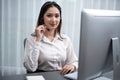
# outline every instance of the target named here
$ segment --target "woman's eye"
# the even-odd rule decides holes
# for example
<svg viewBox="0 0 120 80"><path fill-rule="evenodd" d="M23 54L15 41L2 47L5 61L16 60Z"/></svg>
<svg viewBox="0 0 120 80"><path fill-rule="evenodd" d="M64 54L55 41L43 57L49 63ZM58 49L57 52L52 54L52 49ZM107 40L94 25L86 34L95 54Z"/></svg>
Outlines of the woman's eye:
<svg viewBox="0 0 120 80"><path fill-rule="evenodd" d="M58 14L54 16L57 18L60 16Z"/></svg>
<svg viewBox="0 0 120 80"><path fill-rule="evenodd" d="M53 17L57 18L61 16L58 14L53 14L55 15L51 14L48 14L47 17Z"/></svg>
<svg viewBox="0 0 120 80"><path fill-rule="evenodd" d="M49 14L48 16L47 14L47 17L51 17L53 16Z"/></svg>

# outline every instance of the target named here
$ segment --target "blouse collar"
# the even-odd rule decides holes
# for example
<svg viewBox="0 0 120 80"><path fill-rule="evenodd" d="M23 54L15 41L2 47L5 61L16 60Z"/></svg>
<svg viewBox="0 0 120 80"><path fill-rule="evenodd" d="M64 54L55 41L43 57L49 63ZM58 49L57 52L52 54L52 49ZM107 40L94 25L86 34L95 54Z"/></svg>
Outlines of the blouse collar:
<svg viewBox="0 0 120 80"><path fill-rule="evenodd" d="M56 41L57 40L62 40L61 36L57 33L54 38L52 42ZM46 42L50 42L48 38L43 34L42 39L42 40Z"/></svg>

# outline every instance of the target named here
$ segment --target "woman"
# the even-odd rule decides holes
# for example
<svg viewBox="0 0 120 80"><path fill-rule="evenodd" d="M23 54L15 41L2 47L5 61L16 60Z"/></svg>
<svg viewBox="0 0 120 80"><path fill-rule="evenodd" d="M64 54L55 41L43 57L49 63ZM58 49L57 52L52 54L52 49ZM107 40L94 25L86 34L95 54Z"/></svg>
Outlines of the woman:
<svg viewBox="0 0 120 80"><path fill-rule="evenodd" d="M68 36L64 35L60 33L61 27L62 18L61 15L61 7L55 2L47 1L41 8L41 10L38 18L37 25L36 30L35 28L35 33L34 33L29 37L27 39L25 47L25 54L24 65L27 70L27 71L31 72L42 71L48 71L61 70L61 74L66 74L72 72L78 68L77 65L78 61L76 56L71 42Z"/></svg>

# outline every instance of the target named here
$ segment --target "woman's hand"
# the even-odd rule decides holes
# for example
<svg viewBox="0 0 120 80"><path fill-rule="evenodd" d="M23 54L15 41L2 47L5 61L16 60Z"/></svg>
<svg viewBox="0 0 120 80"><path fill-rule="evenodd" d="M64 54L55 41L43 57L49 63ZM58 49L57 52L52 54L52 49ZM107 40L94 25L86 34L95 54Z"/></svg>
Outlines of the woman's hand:
<svg viewBox="0 0 120 80"><path fill-rule="evenodd" d="M62 67L61 74L65 75L65 74L73 72L75 68L75 66L71 64L67 65L66 64L63 68Z"/></svg>
<svg viewBox="0 0 120 80"><path fill-rule="evenodd" d="M43 33L45 32L45 25L41 25L39 26L35 29L36 37L36 41L39 41L37 42L41 41Z"/></svg>

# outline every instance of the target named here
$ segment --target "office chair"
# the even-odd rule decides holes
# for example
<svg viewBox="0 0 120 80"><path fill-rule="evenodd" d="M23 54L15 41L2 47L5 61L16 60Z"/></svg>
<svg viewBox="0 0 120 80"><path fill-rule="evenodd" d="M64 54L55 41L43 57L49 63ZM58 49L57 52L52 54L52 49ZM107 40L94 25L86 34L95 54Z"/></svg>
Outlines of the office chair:
<svg viewBox="0 0 120 80"><path fill-rule="evenodd" d="M24 48L25 50L25 46L27 38L25 38L24 41Z"/></svg>

